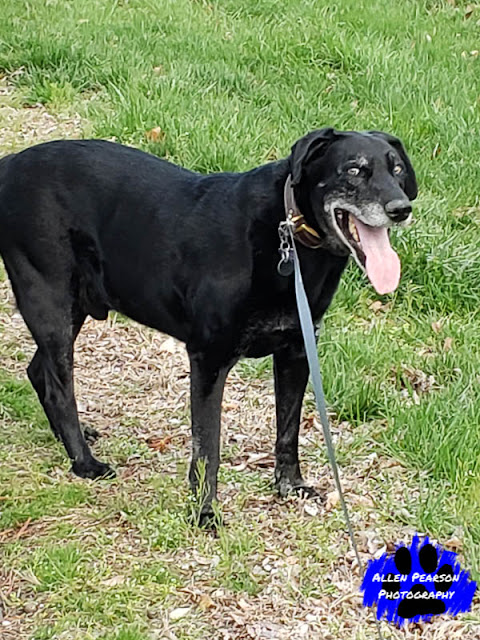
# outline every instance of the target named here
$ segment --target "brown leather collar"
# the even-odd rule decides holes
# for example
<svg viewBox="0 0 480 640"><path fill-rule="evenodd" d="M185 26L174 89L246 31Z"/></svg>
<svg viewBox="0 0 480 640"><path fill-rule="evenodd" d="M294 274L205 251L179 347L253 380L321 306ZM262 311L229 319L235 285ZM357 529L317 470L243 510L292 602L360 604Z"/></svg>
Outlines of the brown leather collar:
<svg viewBox="0 0 480 640"><path fill-rule="evenodd" d="M319 234L312 227L308 225L304 217L299 210L296 203L291 182L291 175L289 174L285 183L284 192L284 199L285 211L287 219L293 223L293 234L295 239L305 246L313 249L320 248L323 242Z"/></svg>

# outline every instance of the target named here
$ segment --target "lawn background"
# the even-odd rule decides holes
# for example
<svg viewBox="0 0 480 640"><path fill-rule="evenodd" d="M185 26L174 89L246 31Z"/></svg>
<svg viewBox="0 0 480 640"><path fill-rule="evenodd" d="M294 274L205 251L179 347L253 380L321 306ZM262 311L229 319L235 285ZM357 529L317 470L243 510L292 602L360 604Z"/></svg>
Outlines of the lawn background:
<svg viewBox="0 0 480 640"><path fill-rule="evenodd" d="M416 225L393 238L402 259L403 277L397 294L379 300L354 265L350 265L326 320L319 344L327 396L338 421L346 421L359 436L338 451L342 465L372 450L395 460L411 473L412 488L421 489L421 499L392 507L393 517L442 540L460 535L466 566L480 578L480 455L480 54L480 4L457 1L315 1L231 0L206 2L198 0L40 1L0 0L0 70L15 87L14 102L19 109L42 104L53 114L80 114L86 136L107 138L134 145L198 171L244 170L288 154L292 143L309 130L321 127L386 130L403 138L417 171L420 193L415 209ZM43 420L30 388L4 368L0 380L0 405L10 427L0 434L0 493L3 497L0 528L19 526L28 517L36 519L62 494L63 512L95 499L92 485L46 484L38 478L38 493L25 510L15 498L30 485L27 473L19 483L11 483L30 436L25 424ZM55 595L58 584L49 580L49 554L59 553L48 539L38 552L48 574L43 583ZM242 365L245 378L270 376L270 361ZM27 561L29 552L17 542L6 550L12 567ZM74 543L61 552L67 567L83 562ZM57 628L68 628L72 614L67 605ZM148 622L129 619L142 638ZM171 482L162 480L174 503L179 498ZM165 594L176 591L176 578L166 578ZM93 630L108 629L108 621L99 620ZM252 587L245 575L238 590ZM248 530L253 524L244 518L238 525ZM248 545L237 553L248 557ZM192 535L184 522L182 535ZM53 464L67 464L58 455Z"/></svg>

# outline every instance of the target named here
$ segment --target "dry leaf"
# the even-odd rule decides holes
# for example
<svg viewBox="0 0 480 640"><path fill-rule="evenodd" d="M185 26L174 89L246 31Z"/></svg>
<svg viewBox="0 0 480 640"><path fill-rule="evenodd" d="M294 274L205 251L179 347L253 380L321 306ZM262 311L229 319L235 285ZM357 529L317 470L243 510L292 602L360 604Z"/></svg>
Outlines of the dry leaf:
<svg viewBox="0 0 480 640"><path fill-rule="evenodd" d="M376 538L369 538L367 542L367 548L369 553L373 556L378 550L380 548L383 546L381 541Z"/></svg>
<svg viewBox="0 0 480 640"><path fill-rule="evenodd" d="M431 326L433 330L435 333L439 333L442 329L443 323L440 319L440 321L436 321L431 323Z"/></svg>
<svg viewBox="0 0 480 640"><path fill-rule="evenodd" d="M420 393L428 393L435 389L440 388L434 376L426 373L420 369L412 367L402 363L402 382L406 387L411 386L413 390L412 396L413 396L415 402L415 398Z"/></svg>
<svg viewBox="0 0 480 640"><path fill-rule="evenodd" d="M311 413L311 414L305 416L302 421L301 424L302 430L308 430L313 428L314 427L315 419L315 414Z"/></svg>
<svg viewBox="0 0 480 640"><path fill-rule="evenodd" d="M330 511L338 504L339 500L339 495L338 491L335 491L327 493L325 507L326 511Z"/></svg>
<svg viewBox="0 0 480 640"><path fill-rule="evenodd" d="M100 585L107 587L114 587L123 584L125 581L125 576L121 575L117 575L108 579L101 581Z"/></svg>
<svg viewBox="0 0 480 640"><path fill-rule="evenodd" d="M260 467L265 468L273 467L275 465L275 461L274 456L270 453L251 453L246 461L247 465L251 465Z"/></svg>
<svg viewBox="0 0 480 640"><path fill-rule="evenodd" d="M434 352L432 348L430 347L424 347L420 349L419 348L418 354L419 356L424 357L432 357L434 354Z"/></svg>
<svg viewBox="0 0 480 640"><path fill-rule="evenodd" d="M187 615L190 611L190 607L179 607L172 610L169 615L169 619L172 621L176 621L179 620Z"/></svg>
<svg viewBox="0 0 480 640"><path fill-rule="evenodd" d="M215 607L215 604L211 597L207 594L203 594L200 598L198 602L198 606L201 610L206 611L211 608Z"/></svg>
<svg viewBox="0 0 480 640"><path fill-rule="evenodd" d="M304 511L309 515L313 517L317 516L319 512L318 506L313 502L307 502L304 507Z"/></svg>
<svg viewBox="0 0 480 640"><path fill-rule="evenodd" d="M172 439L172 436L167 436L163 438L153 437L147 438L147 445L152 449L161 453L164 453L167 449Z"/></svg>
<svg viewBox="0 0 480 640"><path fill-rule="evenodd" d="M245 625L245 620L239 615L235 613L231 612L229 612L229 615L233 620L236 624L242 627Z"/></svg>
<svg viewBox="0 0 480 640"><path fill-rule="evenodd" d="M246 463L239 463L235 465L230 465L230 469L234 471L239 472L243 471L248 468Z"/></svg>
<svg viewBox="0 0 480 640"><path fill-rule="evenodd" d="M382 306L382 302L380 300L376 300L369 305L369 309L375 312L377 312L381 310L383 305Z"/></svg>
<svg viewBox="0 0 480 640"><path fill-rule="evenodd" d="M270 161L274 161L278 160L281 156L279 152L276 148L272 148L267 154L266 156L266 160Z"/></svg>
<svg viewBox="0 0 480 640"><path fill-rule="evenodd" d="M162 141L165 137L165 134L161 127L157 126L146 132L145 135L146 139L151 142L158 142Z"/></svg>
<svg viewBox="0 0 480 640"><path fill-rule="evenodd" d="M177 346L175 341L173 338L169 338L162 342L162 343L159 348L160 353L161 352L167 352L172 354L176 352Z"/></svg>
<svg viewBox="0 0 480 640"><path fill-rule="evenodd" d="M454 535L446 542L445 542L443 546L447 549L456 552L461 551L463 548L463 542L458 537Z"/></svg>
<svg viewBox="0 0 480 640"><path fill-rule="evenodd" d="M453 343L453 339L450 337L446 337L443 346L444 351L450 351L452 348Z"/></svg>
<svg viewBox="0 0 480 640"><path fill-rule="evenodd" d="M398 514L408 521L411 521L413 518L412 514L404 507L403 507L399 509Z"/></svg>
<svg viewBox="0 0 480 640"><path fill-rule="evenodd" d="M27 601L23 606L23 611L28 614L32 614L33 613L37 610L38 606L34 601Z"/></svg>

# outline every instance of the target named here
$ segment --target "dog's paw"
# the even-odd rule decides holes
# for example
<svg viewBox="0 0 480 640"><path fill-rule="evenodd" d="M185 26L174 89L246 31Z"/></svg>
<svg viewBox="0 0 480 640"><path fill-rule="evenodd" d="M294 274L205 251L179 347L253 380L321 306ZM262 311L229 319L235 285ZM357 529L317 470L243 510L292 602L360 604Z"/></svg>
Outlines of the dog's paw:
<svg viewBox="0 0 480 640"><path fill-rule="evenodd" d="M288 478L282 478L276 481L276 489L281 497L286 497L293 494L310 499L314 498L317 499L324 500L324 496L315 489L315 488L305 484L302 479L295 481L293 481Z"/></svg>
<svg viewBox="0 0 480 640"><path fill-rule="evenodd" d="M218 529L224 525L222 516L218 512L214 512L213 509L204 509L200 512L191 511L188 516L188 520L192 526L201 528L205 530L215 533Z"/></svg>
<svg viewBox="0 0 480 640"><path fill-rule="evenodd" d="M314 499L324 502L325 500L325 495L313 487L303 484L302 485L296 486L292 488L292 492L299 496L303 498Z"/></svg>
<svg viewBox="0 0 480 640"><path fill-rule="evenodd" d="M92 457L92 458L87 461L75 461L72 465L71 469L74 474L82 478L97 479L113 479L116 475L115 471L107 464L99 461Z"/></svg>
<svg viewBox="0 0 480 640"><path fill-rule="evenodd" d="M201 513L198 520L198 526L208 531L215 532L224 525L223 518L219 514L212 511L207 511Z"/></svg>

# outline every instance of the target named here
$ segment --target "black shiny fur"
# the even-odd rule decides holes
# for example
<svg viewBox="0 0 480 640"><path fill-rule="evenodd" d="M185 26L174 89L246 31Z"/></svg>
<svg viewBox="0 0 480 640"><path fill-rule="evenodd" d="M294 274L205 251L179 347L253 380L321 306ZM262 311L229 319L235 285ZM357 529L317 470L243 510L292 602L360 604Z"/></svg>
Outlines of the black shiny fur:
<svg viewBox="0 0 480 640"><path fill-rule="evenodd" d="M277 415L276 484L281 494L304 487L298 460L298 436L301 407L308 374L294 297L293 278L278 275L278 223L284 219L283 188L289 172L293 175L297 202L311 225L320 233L325 244L317 250L298 247L307 293L315 322L320 320L330 303L348 259L348 250L339 242L322 205L326 194L347 186L350 197L365 196L383 204L409 188L391 174L391 155L404 164L412 198L413 170L399 141L383 134L342 133L327 129L311 133L297 142L288 158L242 173L199 175L135 149L104 141L59 141L43 144L0 160L0 250L21 312L39 348L27 370L56 436L63 442L77 475L92 478L114 474L109 466L94 459L79 425L73 386L73 343L87 315L104 320L111 308L184 342L190 359L193 450L190 479L193 490L197 488L197 460L205 459L207 487L203 513L208 516L216 492L219 458L221 400L228 371L242 357L258 357L273 353ZM360 185L348 181L342 168L361 148L372 160L372 174Z"/></svg>

